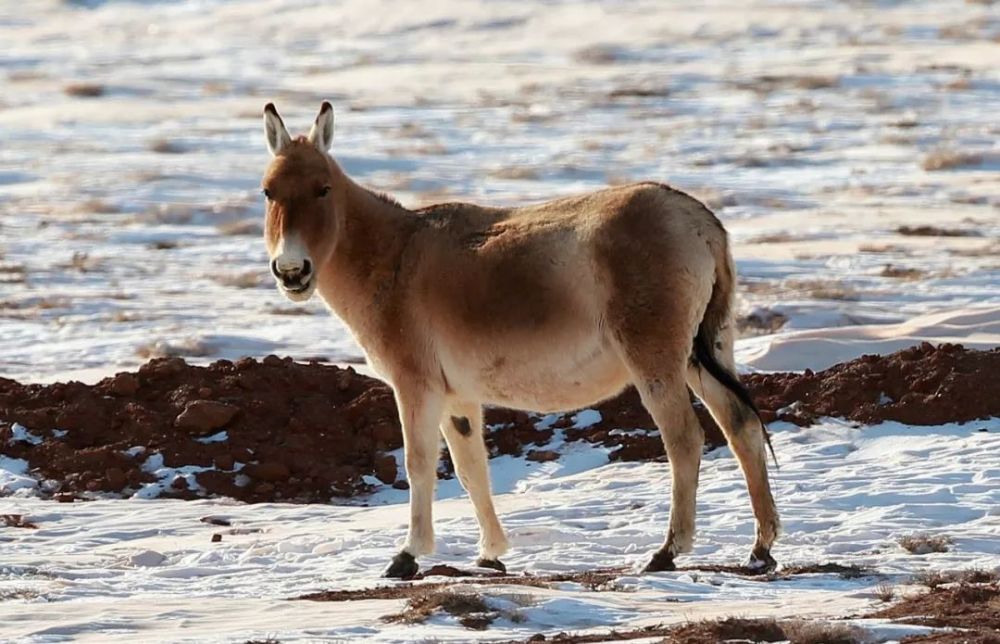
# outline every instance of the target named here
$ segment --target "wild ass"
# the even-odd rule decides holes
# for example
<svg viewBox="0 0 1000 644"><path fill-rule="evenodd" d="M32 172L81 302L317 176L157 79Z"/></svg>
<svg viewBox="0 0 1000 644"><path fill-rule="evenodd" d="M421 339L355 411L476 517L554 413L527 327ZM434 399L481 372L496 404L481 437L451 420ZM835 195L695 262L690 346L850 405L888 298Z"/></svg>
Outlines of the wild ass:
<svg viewBox="0 0 1000 644"><path fill-rule="evenodd" d="M744 472L756 521L756 539L750 557L751 566L774 567L770 551L780 526L769 484L765 455L766 431L749 394L736 377L733 350L734 267L723 225L701 202L666 185L651 182L615 187L520 208L495 208L448 202L413 211L352 181L328 153L333 140L334 110L324 101L308 136L292 139L272 103L263 109L267 145L273 157L261 182L266 201L266 243L278 289L292 301L305 301L315 292L351 330L373 368L394 390L404 437L405 464L411 488L409 537L384 574L399 579L417 573L416 557L433 551L432 507L441 433L447 442L459 479L471 498L481 533L478 565L505 570L499 559L509 546L492 501L482 425L483 404L546 412L577 409L613 396L633 383L662 435L672 472L672 503L667 538L644 570L673 570L675 556L691 550L695 529L695 498L704 434L689 399L689 387L707 406L722 429Z"/></svg>

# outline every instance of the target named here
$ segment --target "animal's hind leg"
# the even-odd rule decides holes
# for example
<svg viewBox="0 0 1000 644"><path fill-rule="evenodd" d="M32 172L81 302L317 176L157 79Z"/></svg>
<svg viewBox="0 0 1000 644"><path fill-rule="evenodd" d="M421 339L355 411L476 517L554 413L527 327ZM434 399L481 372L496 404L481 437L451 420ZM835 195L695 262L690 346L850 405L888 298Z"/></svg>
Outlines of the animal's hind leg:
<svg viewBox="0 0 1000 644"><path fill-rule="evenodd" d="M491 493L487 457L482 428L482 406L476 403L451 402L442 417L441 430L445 437L459 480L468 493L473 504L480 531L479 558L478 565L506 572L505 566L498 558L508 550L508 541L495 510Z"/></svg>
<svg viewBox="0 0 1000 644"><path fill-rule="evenodd" d="M668 533L664 544L654 555L645 568L646 572L673 570L675 556L692 550L695 532L696 497L702 448L704 443L703 431L691 405L682 375L679 369L676 373L661 378L649 377L636 382L642 401L659 428L670 464L672 479L672 499Z"/></svg>
<svg viewBox="0 0 1000 644"><path fill-rule="evenodd" d="M687 379L689 386L706 405L723 432L744 473L756 522L756 539L749 558L749 566L766 570L775 568L776 563L770 552L773 544L780 530L780 521L768 479L764 430L756 414L727 388L716 380L702 368L693 365L688 368ZM721 337L721 347L714 351L719 363L731 372L735 373L731 344L725 337Z"/></svg>

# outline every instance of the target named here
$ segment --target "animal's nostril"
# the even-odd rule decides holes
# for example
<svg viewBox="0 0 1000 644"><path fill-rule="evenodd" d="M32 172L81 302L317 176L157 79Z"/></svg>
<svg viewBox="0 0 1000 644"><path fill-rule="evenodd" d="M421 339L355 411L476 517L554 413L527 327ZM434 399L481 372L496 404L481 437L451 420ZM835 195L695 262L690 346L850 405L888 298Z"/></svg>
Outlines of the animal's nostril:
<svg viewBox="0 0 1000 644"><path fill-rule="evenodd" d="M303 263L302 274L304 278L310 275L312 271L312 262L308 259L304 259Z"/></svg>
<svg viewBox="0 0 1000 644"><path fill-rule="evenodd" d="M280 278L281 276L278 270L277 263L276 259L272 259L270 263L270 267L273 277Z"/></svg>

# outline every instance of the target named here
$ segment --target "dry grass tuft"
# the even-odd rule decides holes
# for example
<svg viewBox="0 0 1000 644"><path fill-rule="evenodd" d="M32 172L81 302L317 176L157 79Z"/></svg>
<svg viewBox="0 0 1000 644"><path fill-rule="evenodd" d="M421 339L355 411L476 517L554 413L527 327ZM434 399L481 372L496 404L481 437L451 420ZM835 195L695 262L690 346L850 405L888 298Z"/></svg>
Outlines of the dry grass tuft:
<svg viewBox="0 0 1000 644"><path fill-rule="evenodd" d="M769 93L781 89L816 90L834 88L840 85L840 80L837 76L821 75L764 75L748 81L739 81L735 84L738 88L752 90L759 93Z"/></svg>
<svg viewBox="0 0 1000 644"><path fill-rule="evenodd" d="M790 620L781 622L781 626L791 644L859 644L873 641L867 632L855 625L832 622L818 621Z"/></svg>
<svg viewBox="0 0 1000 644"><path fill-rule="evenodd" d="M273 306L267 308L265 312L272 315L291 316L310 316L315 314L314 310L310 308L301 306L297 306L283 307Z"/></svg>
<svg viewBox="0 0 1000 644"><path fill-rule="evenodd" d="M921 555L932 553L939 553L948 552L953 540L950 537L943 535L915 534L901 537L896 541L900 546L912 554Z"/></svg>
<svg viewBox="0 0 1000 644"><path fill-rule="evenodd" d="M979 236L979 232L954 228L944 228L930 225L912 226L903 225L896 228L896 233L905 236L953 237L972 237Z"/></svg>
<svg viewBox="0 0 1000 644"><path fill-rule="evenodd" d="M91 198L79 203L75 208L77 212L85 213L104 214L114 214L122 212L118 206L100 198Z"/></svg>
<svg viewBox="0 0 1000 644"><path fill-rule="evenodd" d="M188 152L187 148L176 142L164 139L159 139L149 143L149 149L154 152L164 154L182 154Z"/></svg>
<svg viewBox="0 0 1000 644"><path fill-rule="evenodd" d="M69 261L63 262L57 265L61 268L82 273L87 273L99 271L103 262L100 258L91 257L86 251L75 251Z"/></svg>
<svg viewBox="0 0 1000 644"><path fill-rule="evenodd" d="M18 264L7 262L0 262L0 284L9 284L26 283L27 270L25 264Z"/></svg>
<svg viewBox="0 0 1000 644"><path fill-rule="evenodd" d="M14 528L37 529L38 527L36 524L30 521L26 520L22 514L2 514L0 517L0 525L7 527Z"/></svg>
<svg viewBox="0 0 1000 644"><path fill-rule="evenodd" d="M980 165L983 161L983 157L979 154L943 148L939 148L930 152L922 161L921 166L925 171L936 171L976 166Z"/></svg>
<svg viewBox="0 0 1000 644"><path fill-rule="evenodd" d="M614 64L620 62L625 58L624 53L621 47L609 44L594 44L580 49L573 53L573 58L576 62L595 65L605 65Z"/></svg>
<svg viewBox="0 0 1000 644"><path fill-rule="evenodd" d="M31 600L39 598L41 596L38 592L28 589L0 588L0 602L12 600Z"/></svg>
<svg viewBox="0 0 1000 644"><path fill-rule="evenodd" d="M770 309L758 309L746 315L739 316L736 321L737 329L739 337L749 337L772 334L782 328L787 323L788 317Z"/></svg>
<svg viewBox="0 0 1000 644"><path fill-rule="evenodd" d="M895 266L891 264L886 264L878 275L885 277L909 280L916 280L921 279L926 276L927 272L914 268L907 268Z"/></svg>
<svg viewBox="0 0 1000 644"><path fill-rule="evenodd" d="M784 243L793 242L800 239L790 233L783 231L779 232L759 235L746 240L746 243L751 244L761 244Z"/></svg>
<svg viewBox="0 0 1000 644"><path fill-rule="evenodd" d="M884 603L889 603L896 597L896 589L893 584L886 582L880 582L873 590L874 597Z"/></svg>
<svg viewBox="0 0 1000 644"><path fill-rule="evenodd" d="M940 586L954 581L953 574L937 571L925 571L914 576L912 581L917 584L924 586L933 591Z"/></svg>
<svg viewBox="0 0 1000 644"><path fill-rule="evenodd" d="M755 619L737 618L727 618L719 620L698 622L672 628L668 633L668 642L683 642L695 644L703 644L727 641L756 642L770 642L787 641L793 644L861 644L873 641L864 630L849 624L823 621L785 620L780 621L770 618Z"/></svg>
<svg viewBox="0 0 1000 644"><path fill-rule="evenodd" d="M214 347L201 339L193 338L188 338L175 343L168 342L162 340L142 345L136 348L136 353L140 358L149 359L167 357L204 357L212 355L215 351Z"/></svg>
<svg viewBox="0 0 1000 644"><path fill-rule="evenodd" d="M403 612L393 615L389 615L382 618L385 622L411 624L422 623L435 614L443 612L457 618L464 627L475 630L485 630L500 614L488 606L481 595L447 590L436 590L414 596L410 598Z"/></svg>
<svg viewBox="0 0 1000 644"><path fill-rule="evenodd" d="M266 286L267 282L265 277L261 271L253 270L239 272L231 272L208 276L214 281L223 286L244 289L258 288Z"/></svg>
<svg viewBox="0 0 1000 644"><path fill-rule="evenodd" d="M102 96L106 93L106 89L103 85L92 83L80 82L82 83L73 83L66 85L63 89L64 93L70 96L86 98L94 98Z"/></svg>
<svg viewBox="0 0 1000 644"><path fill-rule="evenodd" d="M855 301L860 299L859 293L852 287L843 282L836 280L790 280L784 285L789 289L799 292L813 299L826 300Z"/></svg>
<svg viewBox="0 0 1000 644"><path fill-rule="evenodd" d="M263 234L263 227L259 221L255 219L241 219L218 224L216 227L219 232L225 235L229 235L240 236L244 235L249 236L259 236Z"/></svg>
<svg viewBox="0 0 1000 644"><path fill-rule="evenodd" d="M1000 573L977 568L954 572L930 571L917 574L913 578L914 583L925 586L931 590L935 590L939 587L948 584L994 584L1000 582Z"/></svg>
<svg viewBox="0 0 1000 644"><path fill-rule="evenodd" d="M612 99L627 98L638 98L669 97L670 91L666 86L621 86L610 91L608 96Z"/></svg>

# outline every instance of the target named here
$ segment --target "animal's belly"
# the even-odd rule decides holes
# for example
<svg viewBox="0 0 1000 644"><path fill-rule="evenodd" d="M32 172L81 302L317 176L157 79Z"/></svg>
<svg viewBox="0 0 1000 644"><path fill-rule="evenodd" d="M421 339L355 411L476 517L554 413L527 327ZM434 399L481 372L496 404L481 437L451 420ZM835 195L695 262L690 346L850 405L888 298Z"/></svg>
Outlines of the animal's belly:
<svg viewBox="0 0 1000 644"><path fill-rule="evenodd" d="M485 403L540 412L563 411L585 407L616 394L629 383L629 375L624 365L614 351L601 343L598 338L570 346L556 344L547 349L510 350L492 355L472 369L466 370L457 387L469 390L469 395Z"/></svg>

